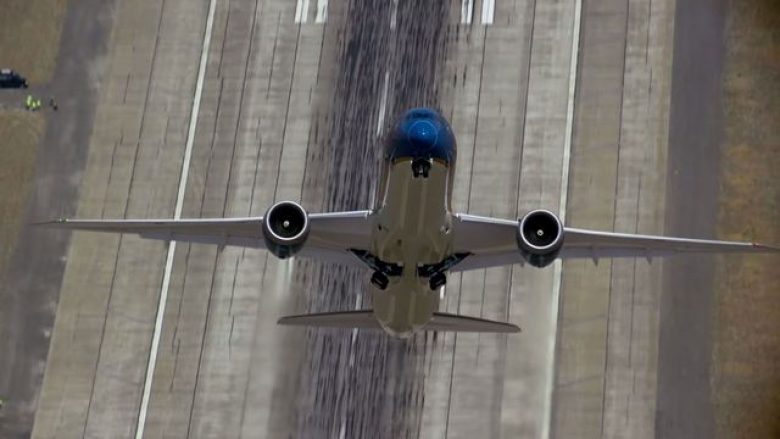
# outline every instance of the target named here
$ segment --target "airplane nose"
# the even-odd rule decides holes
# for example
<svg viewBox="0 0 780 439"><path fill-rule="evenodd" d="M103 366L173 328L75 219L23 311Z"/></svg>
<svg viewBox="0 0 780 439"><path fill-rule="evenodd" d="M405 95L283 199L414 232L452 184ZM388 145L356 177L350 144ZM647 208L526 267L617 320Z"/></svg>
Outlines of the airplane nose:
<svg viewBox="0 0 780 439"><path fill-rule="evenodd" d="M438 139L438 129L430 120L416 120L409 127L407 134L408 139L415 147L427 150L435 145Z"/></svg>

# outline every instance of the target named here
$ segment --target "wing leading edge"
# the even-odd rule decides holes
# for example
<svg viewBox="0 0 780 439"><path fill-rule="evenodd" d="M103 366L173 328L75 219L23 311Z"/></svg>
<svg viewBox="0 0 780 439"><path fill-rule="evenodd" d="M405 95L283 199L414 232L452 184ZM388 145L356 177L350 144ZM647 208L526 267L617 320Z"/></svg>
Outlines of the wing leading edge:
<svg viewBox="0 0 780 439"><path fill-rule="evenodd" d="M679 253L775 253L780 252L780 248L751 242L741 242L684 238L600 231L563 227L563 244L558 257L563 259L586 258L596 260L600 258L633 257L648 258L666 256ZM451 270L462 271L521 263L525 261L518 247L517 240L518 221L460 214L455 216L453 224L455 239L454 252L467 252L472 254Z"/></svg>
<svg viewBox="0 0 780 439"><path fill-rule="evenodd" d="M565 228L564 246L561 252L561 258L635 257L648 257L665 256L677 253L767 253L780 252L780 248L757 243L716 240L696 239L597 231L574 228Z"/></svg>
<svg viewBox="0 0 780 439"><path fill-rule="evenodd" d="M163 219L88 219L82 220L61 218L54 221L37 224L44 226L64 229L138 235L143 238L170 241L226 245L233 245L246 247L265 248L261 231L262 217L248 218L190 219L175 220Z"/></svg>
<svg viewBox="0 0 780 439"><path fill-rule="evenodd" d="M262 229L263 217L184 219L177 220L167 219L84 219L63 219L37 224L43 226L66 229L99 232L135 234L143 238L167 241L235 246L253 248L265 249L266 245ZM369 247L371 227L370 211L354 211L352 212L318 213L309 214L308 218L311 228L304 246L297 255L332 262L344 263L353 266L366 267L348 249Z"/></svg>

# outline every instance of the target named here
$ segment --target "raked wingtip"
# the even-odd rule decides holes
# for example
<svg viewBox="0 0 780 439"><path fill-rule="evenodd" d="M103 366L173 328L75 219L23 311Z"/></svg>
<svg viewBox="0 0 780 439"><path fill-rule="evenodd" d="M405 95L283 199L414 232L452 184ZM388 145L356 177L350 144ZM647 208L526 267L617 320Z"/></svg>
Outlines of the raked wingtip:
<svg viewBox="0 0 780 439"><path fill-rule="evenodd" d="M59 217L52 220L39 222L35 222L29 223L29 225L34 226L44 226L42 227L51 226L55 226L67 223L68 219L63 217Z"/></svg>
<svg viewBox="0 0 780 439"><path fill-rule="evenodd" d="M776 246L757 243L752 243L753 247L759 251L763 252L772 253L780 253L780 246Z"/></svg>

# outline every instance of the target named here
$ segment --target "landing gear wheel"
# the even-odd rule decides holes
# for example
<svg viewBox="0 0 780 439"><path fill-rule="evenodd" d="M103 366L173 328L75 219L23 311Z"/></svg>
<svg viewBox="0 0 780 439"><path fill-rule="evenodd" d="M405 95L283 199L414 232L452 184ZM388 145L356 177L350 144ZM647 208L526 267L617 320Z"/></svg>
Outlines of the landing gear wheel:
<svg viewBox="0 0 780 439"><path fill-rule="evenodd" d="M441 273L437 273L433 275L429 278L429 283L431 290L436 290L446 284L446 278L445 274Z"/></svg>
<svg viewBox="0 0 780 439"><path fill-rule="evenodd" d="M422 176L424 178L428 178L431 165L430 161L427 159L415 159L412 163L412 171L415 178Z"/></svg>
<svg viewBox="0 0 780 439"><path fill-rule="evenodd" d="M389 284L389 280L387 276L382 273L376 270L371 277L371 283L379 289L381 290L385 290Z"/></svg>

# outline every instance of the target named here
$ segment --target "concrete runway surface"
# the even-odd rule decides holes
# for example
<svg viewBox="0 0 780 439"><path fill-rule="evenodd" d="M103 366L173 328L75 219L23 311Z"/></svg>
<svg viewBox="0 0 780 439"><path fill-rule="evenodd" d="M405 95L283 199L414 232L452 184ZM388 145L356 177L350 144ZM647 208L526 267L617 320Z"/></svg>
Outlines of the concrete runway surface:
<svg viewBox="0 0 780 439"><path fill-rule="evenodd" d="M372 207L384 126L406 107L424 105L439 107L451 121L460 145L453 204L456 211L511 218L538 207L564 213L569 225L627 232L662 233L666 215L667 147L675 8L674 0L643 0L587 2L556 0L371 1L139 0L111 5L112 23L106 56L96 71L96 102L88 152L74 178L81 181L76 212L79 217L173 217L179 203L182 217L260 216L276 200L297 199L312 212ZM446 288L444 311L511 321L524 328L520 335L427 334L402 342L371 331L282 329L274 323L281 314L368 307L367 274L307 261L281 262L261 251L178 244L166 271L167 245L131 237L78 233L71 237L62 283L47 287L59 303L33 430L33 437L135 437L141 428L145 437L654 437L656 412L661 264L637 260L568 263L542 270L516 266L452 275ZM51 239L56 232L36 232Z"/></svg>

